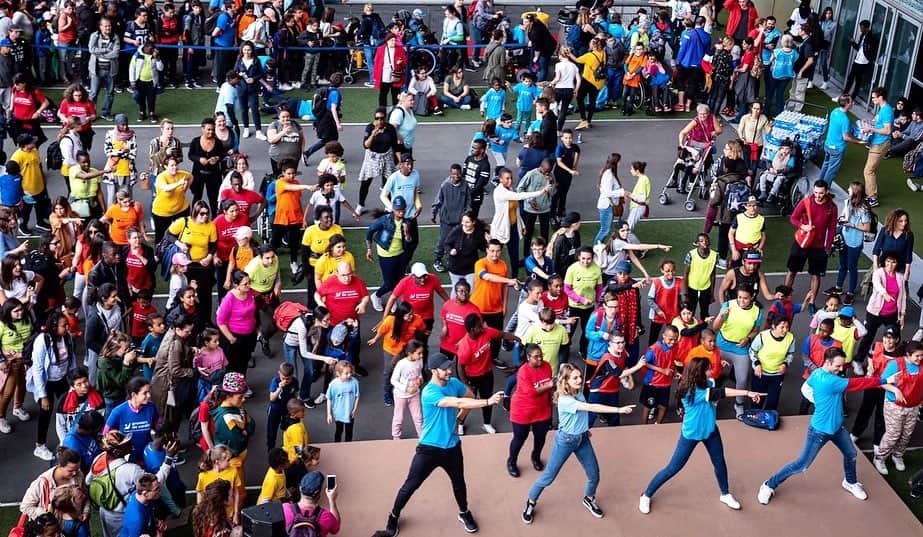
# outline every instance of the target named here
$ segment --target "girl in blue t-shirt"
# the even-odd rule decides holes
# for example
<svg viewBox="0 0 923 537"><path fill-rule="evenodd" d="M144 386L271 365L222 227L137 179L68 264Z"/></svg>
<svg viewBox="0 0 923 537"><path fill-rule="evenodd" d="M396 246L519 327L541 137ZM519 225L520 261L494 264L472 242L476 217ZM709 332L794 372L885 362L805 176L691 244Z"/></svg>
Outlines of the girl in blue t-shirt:
<svg viewBox="0 0 923 537"><path fill-rule="evenodd" d="M500 119L500 117L504 110L506 98L506 92L503 87L501 82L498 78L494 78L491 82L491 89L487 90L481 100L480 110L483 117L496 121Z"/></svg>
<svg viewBox="0 0 923 537"><path fill-rule="evenodd" d="M709 377L712 366L707 358L698 357L693 359L685 368L675 396L684 409L681 433L674 453L668 464L654 476L640 499L639 510L645 514L650 512L651 499L658 489L679 472L684 466L699 442L704 443L712 463L721 493L719 500L730 508L737 510L741 508L740 504L729 491L727 472L722 441L716 425L716 409L718 400L725 397L745 396L757 403L764 394L731 388L716 388L714 380Z"/></svg>
<svg viewBox="0 0 923 537"><path fill-rule="evenodd" d="M590 441L588 413L627 414L632 412L636 405L630 405L619 407L587 403L582 393L584 385L582 371L570 363L560 365L554 399L558 406L559 420L558 432L555 436L552 452L542 474L529 490L527 502L521 516L524 523L529 524L533 522L536 503L543 490L553 483L562 467L572 454L576 456L588 477L584 492L583 505L594 517L602 518L604 514L596 500L596 491L599 481L599 468L596 456Z"/></svg>
<svg viewBox="0 0 923 537"><path fill-rule="evenodd" d="M353 364L342 359L335 365L335 373L336 377L329 385L326 392L327 406L327 424L335 424L334 442L340 442L345 430L345 442L351 442L353 438L353 429L360 396L358 382L353 376Z"/></svg>

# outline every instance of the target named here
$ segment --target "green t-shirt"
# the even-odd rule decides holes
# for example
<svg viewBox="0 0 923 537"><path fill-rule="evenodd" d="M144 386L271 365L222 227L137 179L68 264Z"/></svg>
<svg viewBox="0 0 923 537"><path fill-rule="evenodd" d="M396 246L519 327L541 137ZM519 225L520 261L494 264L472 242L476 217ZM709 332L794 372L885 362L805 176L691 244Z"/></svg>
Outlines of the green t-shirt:
<svg viewBox="0 0 923 537"><path fill-rule="evenodd" d="M596 289L598 285L602 285L601 269L594 263L587 267L583 267L579 262L575 262L567 269L564 282L566 285L570 285L577 294L589 300L588 304L579 304L572 299L568 299L570 308L589 309L594 306L596 298Z"/></svg>
<svg viewBox="0 0 923 537"><path fill-rule="evenodd" d="M539 345L542 351L544 360L551 366L553 374L556 375L559 366L558 357L561 346L568 344L569 338L566 330L562 325L555 324L553 329L549 331L544 330L541 325L534 325L529 328L522 341L525 344L533 343Z"/></svg>
<svg viewBox="0 0 923 537"><path fill-rule="evenodd" d="M271 265L267 267L263 264L260 256L255 256L247 265L244 270L251 277L251 289L256 292L261 293L265 293L272 290L279 275L279 261L277 256L273 261Z"/></svg>

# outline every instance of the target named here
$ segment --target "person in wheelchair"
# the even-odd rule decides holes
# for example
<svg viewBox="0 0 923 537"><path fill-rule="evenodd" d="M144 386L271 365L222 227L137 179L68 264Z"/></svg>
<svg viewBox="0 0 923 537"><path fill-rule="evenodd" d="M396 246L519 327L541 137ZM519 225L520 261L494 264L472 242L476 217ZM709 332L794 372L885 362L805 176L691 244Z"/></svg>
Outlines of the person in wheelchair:
<svg viewBox="0 0 923 537"><path fill-rule="evenodd" d="M781 188L791 174L795 167L795 158L793 154L793 143L789 140L784 140L781 145L775 156L760 176L759 181L759 201L770 203L774 203L778 197ZM771 182L771 188L767 189Z"/></svg>

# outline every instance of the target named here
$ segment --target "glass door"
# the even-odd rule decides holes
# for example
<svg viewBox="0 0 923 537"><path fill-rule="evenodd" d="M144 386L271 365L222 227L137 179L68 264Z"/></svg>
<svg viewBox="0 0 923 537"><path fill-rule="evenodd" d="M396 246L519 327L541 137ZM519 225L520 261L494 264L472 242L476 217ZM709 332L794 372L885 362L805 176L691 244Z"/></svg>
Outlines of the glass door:
<svg viewBox="0 0 923 537"><path fill-rule="evenodd" d="M878 38L878 50L873 53L877 56L871 79L860 87L857 96L861 98L868 104L870 100L870 93L872 88L883 84L887 66L888 52L892 41L891 34L894 21L895 11L891 6L877 1L873 7L871 19L871 33Z"/></svg>
<svg viewBox="0 0 923 537"><path fill-rule="evenodd" d="M903 16L897 18L890 48L886 56L887 60L886 69L882 80L884 85L889 91L890 100L895 101L897 97L905 95L910 77L911 68L914 64L914 55L918 53L918 44L919 27L918 23Z"/></svg>
<svg viewBox="0 0 923 537"><path fill-rule="evenodd" d="M841 83L845 82L852 60L853 52L849 41L858 33L857 23L859 19L860 0L840 0L838 8L834 6L835 17L838 23L831 49L831 69L833 77Z"/></svg>

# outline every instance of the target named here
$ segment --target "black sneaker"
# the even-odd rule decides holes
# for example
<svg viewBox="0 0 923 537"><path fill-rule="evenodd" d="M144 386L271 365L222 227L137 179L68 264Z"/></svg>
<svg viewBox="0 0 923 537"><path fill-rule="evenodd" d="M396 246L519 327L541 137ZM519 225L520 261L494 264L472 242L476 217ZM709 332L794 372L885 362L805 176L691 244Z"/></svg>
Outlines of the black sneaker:
<svg viewBox="0 0 923 537"><path fill-rule="evenodd" d="M184 465L187 461L184 457L180 456L176 456L174 460L174 466L176 467Z"/></svg>
<svg viewBox="0 0 923 537"><path fill-rule="evenodd" d="M395 537L399 534L398 517L390 513L389 513L385 532L391 537Z"/></svg>
<svg viewBox="0 0 923 537"><path fill-rule="evenodd" d="M436 272L442 273L446 272L446 268L441 259L436 259L433 264L433 267Z"/></svg>
<svg viewBox="0 0 923 537"><path fill-rule="evenodd" d="M272 356L272 352L270 346L269 341L262 336L259 336L259 341L261 346L261 350L264 355L268 358Z"/></svg>
<svg viewBox="0 0 923 537"><path fill-rule="evenodd" d="M494 359L493 362L494 365L498 370L503 371L509 370L511 367L501 360L499 359Z"/></svg>
<svg viewBox="0 0 923 537"><path fill-rule="evenodd" d="M914 484L910 481L911 488L910 493L910 497L916 499L923 497L923 482L918 483Z"/></svg>
<svg viewBox="0 0 923 537"><path fill-rule="evenodd" d="M507 468L508 474L512 477L517 478L521 475L517 465L515 461L509 460L507 462Z"/></svg>
<svg viewBox="0 0 923 537"><path fill-rule="evenodd" d="M537 458L532 458L531 461L534 469L539 472L543 471L545 467L544 463L539 459Z"/></svg>
<svg viewBox="0 0 923 537"><path fill-rule="evenodd" d="M854 301L854 294L852 293L848 293L848 292L843 295L843 302L842 302L844 306L848 306L853 305Z"/></svg>
<svg viewBox="0 0 923 537"><path fill-rule="evenodd" d="M316 405L313 400L310 396L306 399L300 399L304 406L308 409L312 409L316 408L317 405Z"/></svg>
<svg viewBox="0 0 923 537"><path fill-rule="evenodd" d="M824 294L828 296L837 295L841 295L843 291L842 287L838 286L833 286L824 291Z"/></svg>
<svg viewBox="0 0 923 537"><path fill-rule="evenodd" d="M392 407L394 404L394 399L392 394L386 392L383 397L384 401L384 405L387 407Z"/></svg>
<svg viewBox="0 0 923 537"><path fill-rule="evenodd" d="M479 528L470 511L470 510L458 514L458 520L463 524L464 530L468 533L474 533L478 532Z"/></svg>
<svg viewBox="0 0 923 537"><path fill-rule="evenodd" d="M870 196L865 199L870 208L875 208L881 205L877 197L873 196Z"/></svg>
<svg viewBox="0 0 923 537"><path fill-rule="evenodd" d="M591 498L586 495L583 499L582 503L593 516L597 518L603 518L604 514L600 507L598 505L595 498Z"/></svg>
<svg viewBox="0 0 923 537"><path fill-rule="evenodd" d="M528 499L521 515L522 521L527 524L532 524L534 517L535 503Z"/></svg>
<svg viewBox="0 0 923 537"><path fill-rule="evenodd" d="M308 166L308 157L309 159L307 152L303 152L302 155L302 161L305 166Z"/></svg>

